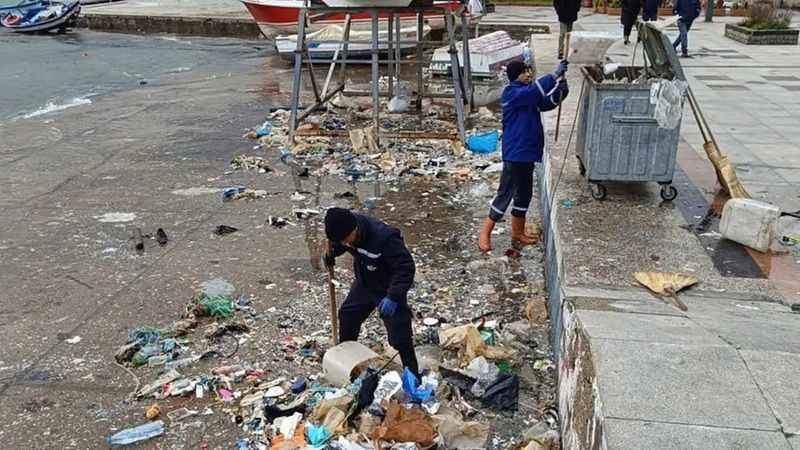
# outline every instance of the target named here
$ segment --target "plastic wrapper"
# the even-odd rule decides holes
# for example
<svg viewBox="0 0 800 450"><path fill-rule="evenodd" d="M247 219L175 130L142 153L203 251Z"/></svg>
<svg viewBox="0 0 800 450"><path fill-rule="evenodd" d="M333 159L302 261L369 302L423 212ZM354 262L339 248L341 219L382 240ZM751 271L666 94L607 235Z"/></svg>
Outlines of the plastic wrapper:
<svg viewBox="0 0 800 450"><path fill-rule="evenodd" d="M676 79L674 80L662 80L653 84L650 93L650 102L655 105L654 116L658 123L660 128L669 129L675 129L680 123L683 112L683 104L688 87L688 83L682 80Z"/></svg>
<svg viewBox="0 0 800 450"><path fill-rule="evenodd" d="M476 379L476 382L471 387L470 392L477 397L482 397L489 385L491 385L500 373L499 369L495 364L491 363L481 356L472 360L465 370L472 377Z"/></svg>
<svg viewBox="0 0 800 450"><path fill-rule="evenodd" d="M381 377L375 390L372 403L369 409L372 410L380 410L381 401L388 400L400 390L402 386L402 382L400 374L394 370L385 374Z"/></svg>

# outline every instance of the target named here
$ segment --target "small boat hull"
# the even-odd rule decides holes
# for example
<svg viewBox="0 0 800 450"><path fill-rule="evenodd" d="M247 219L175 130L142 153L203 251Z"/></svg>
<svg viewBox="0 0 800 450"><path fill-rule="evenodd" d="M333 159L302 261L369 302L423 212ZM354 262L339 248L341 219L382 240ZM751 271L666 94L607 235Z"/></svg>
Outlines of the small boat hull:
<svg viewBox="0 0 800 450"><path fill-rule="evenodd" d="M81 10L80 2L64 3L52 1L48 1L24 5L28 8L40 7L45 16L42 20L31 21L31 18L24 15L27 11L14 12L4 15L0 21L0 25L13 32L26 33L47 32L55 29L64 30L75 25L79 14ZM48 12L52 12L52 17L46 17ZM49 10L41 6L49 8L57 8Z"/></svg>

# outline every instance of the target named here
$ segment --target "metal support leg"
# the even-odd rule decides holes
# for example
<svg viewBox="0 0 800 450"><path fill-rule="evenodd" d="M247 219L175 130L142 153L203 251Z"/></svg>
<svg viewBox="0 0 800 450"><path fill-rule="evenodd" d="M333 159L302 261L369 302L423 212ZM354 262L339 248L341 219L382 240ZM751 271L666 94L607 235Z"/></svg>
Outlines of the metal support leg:
<svg viewBox="0 0 800 450"><path fill-rule="evenodd" d="M342 61L340 71L340 84L344 86L346 83L346 70L347 62L349 54L349 40L350 36L351 24L352 19L351 14L348 13L346 16L344 30L342 49Z"/></svg>
<svg viewBox="0 0 800 450"><path fill-rule="evenodd" d="M373 117L375 138L377 144L379 141L379 110L380 106L379 87L379 48L378 44L379 30L379 23L377 10L371 10L372 34L371 53L372 59L371 63L372 73L371 79L372 83Z"/></svg>
<svg viewBox="0 0 800 450"><path fill-rule="evenodd" d="M464 77L465 95L468 107L470 112L474 112L474 98L471 69L471 62L469 50L469 29L466 9L462 7L461 18L461 25L462 43L464 66Z"/></svg>
<svg viewBox="0 0 800 450"><path fill-rule="evenodd" d="M448 10L445 16L449 41L449 50L451 62L451 69L453 77L454 102L457 118L457 123L460 140L465 143L464 108L462 85L460 75L460 68L458 54L455 42L454 28L455 22L452 11Z"/></svg>
<svg viewBox="0 0 800 450"><path fill-rule="evenodd" d="M394 68L395 64L392 60L391 56L393 52L393 38L394 14L390 13L389 12L387 20L387 55L389 56L387 59L387 66L388 90L390 97L394 94ZM400 46L398 38L398 48ZM397 66L399 66L398 62Z"/></svg>
<svg viewBox="0 0 800 450"><path fill-rule="evenodd" d="M400 61L402 53L401 52L402 48L400 44L402 40L401 27L401 18L399 14L395 16L395 25L396 41L395 60ZM398 85L400 78L401 64L397 63L395 66L395 79L398 80ZM391 52L388 53L391 55Z"/></svg>
<svg viewBox="0 0 800 450"><path fill-rule="evenodd" d="M309 56L306 61L307 67L308 70L313 92L315 96L316 102L321 102L321 96L319 91L318 86L314 72L313 64L310 55Z"/></svg>
<svg viewBox="0 0 800 450"><path fill-rule="evenodd" d="M328 91L330 84L342 47L347 44L342 44L336 48L333 56L333 60L330 65L324 84L321 94L321 97L325 97ZM345 36L349 34L349 28L351 20L351 16L348 12L345 19L345 27L344 32L342 38L341 36L342 41L347 40Z"/></svg>
<svg viewBox="0 0 800 450"><path fill-rule="evenodd" d="M416 107L421 116L422 113L422 101L424 97L425 87L423 83L423 69L422 65L423 55L423 47L424 31L423 14L420 12L417 13L417 30L416 37L417 43L416 52L417 66L416 64L417 76L417 92Z"/></svg>
<svg viewBox="0 0 800 450"><path fill-rule="evenodd" d="M303 62L303 54L305 50L305 37L306 10L302 7L298 16L298 27L297 42L294 56L293 79L290 116L289 121L290 128L289 133L289 139L290 143L295 143L295 132L298 125L297 121L300 98L301 82L301 77Z"/></svg>

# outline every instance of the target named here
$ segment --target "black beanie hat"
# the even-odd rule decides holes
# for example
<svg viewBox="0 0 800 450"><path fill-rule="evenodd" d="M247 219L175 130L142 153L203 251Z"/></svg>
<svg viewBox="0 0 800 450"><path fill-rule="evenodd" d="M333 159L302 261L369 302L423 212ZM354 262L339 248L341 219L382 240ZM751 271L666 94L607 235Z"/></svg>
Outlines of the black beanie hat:
<svg viewBox="0 0 800 450"><path fill-rule="evenodd" d="M340 242L348 236L357 226L357 222L354 214L348 209L334 207L328 210L325 217L325 232L328 239L334 242Z"/></svg>
<svg viewBox="0 0 800 450"><path fill-rule="evenodd" d="M526 70L526 66L523 62L518 60L513 60L515 61L510 62L506 68L506 71L509 82L516 81L520 74L522 74Z"/></svg>

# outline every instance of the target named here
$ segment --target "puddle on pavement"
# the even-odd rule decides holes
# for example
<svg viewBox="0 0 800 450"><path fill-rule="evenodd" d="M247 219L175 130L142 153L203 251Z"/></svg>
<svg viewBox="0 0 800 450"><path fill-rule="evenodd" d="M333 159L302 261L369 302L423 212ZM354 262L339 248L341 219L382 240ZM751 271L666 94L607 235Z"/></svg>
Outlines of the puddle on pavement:
<svg viewBox="0 0 800 450"><path fill-rule="evenodd" d="M719 225L722 208L728 198L727 194L719 191L709 204L702 192L692 183L687 175L681 168L676 166L675 170L674 183L678 187L680 194L674 202L689 226L688 230L692 232L699 240L703 248L717 270L724 277L749 278L766 278L770 270L770 256L766 255L755 258L754 252L750 252L742 245L722 238L719 232Z"/></svg>

